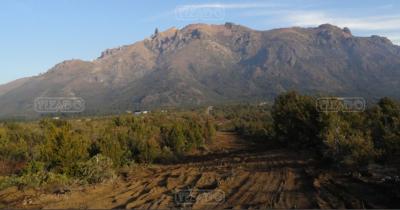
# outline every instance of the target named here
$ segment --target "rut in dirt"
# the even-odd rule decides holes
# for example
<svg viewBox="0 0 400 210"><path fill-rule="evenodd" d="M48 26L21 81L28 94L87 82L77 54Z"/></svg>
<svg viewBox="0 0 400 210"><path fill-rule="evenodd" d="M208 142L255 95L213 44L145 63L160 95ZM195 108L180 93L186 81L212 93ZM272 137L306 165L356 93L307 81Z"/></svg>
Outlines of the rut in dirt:
<svg viewBox="0 0 400 210"><path fill-rule="evenodd" d="M94 208L130 208L151 209L185 207L190 208L318 208L313 187L313 179L305 172L308 162L293 155L284 150L272 150L267 152L253 144L240 138L234 133L218 132L215 143L209 147L211 151L206 154L200 154L189 156L175 164L167 165L159 165L144 170L139 173L130 174L125 180L112 184L106 185L90 190L85 193L79 192L73 192L66 198L53 202L49 202L44 208L73 208L77 207ZM192 193L195 198L190 200L177 200L177 196L181 193Z"/></svg>
<svg viewBox="0 0 400 210"><path fill-rule="evenodd" d="M36 194L29 195L32 202L28 205L20 206L21 199L26 199L28 194L14 191L0 193L0 200L8 200L11 207L24 208L48 208L52 209L75 208L136 208L140 209L181 208L230 208L338 208L365 207L366 203L361 199L357 198L350 192L338 189L341 186L329 179L323 180L318 180L309 172L314 170L314 161L310 159L285 149L269 149L242 139L234 133L218 132L215 143L209 146L210 151L204 154L198 154L189 156L175 164L165 165L157 165L139 169L127 175L127 177L118 179L112 182L99 185L73 189L64 195ZM330 183L325 187L324 182ZM353 200L347 200L347 196Z"/></svg>

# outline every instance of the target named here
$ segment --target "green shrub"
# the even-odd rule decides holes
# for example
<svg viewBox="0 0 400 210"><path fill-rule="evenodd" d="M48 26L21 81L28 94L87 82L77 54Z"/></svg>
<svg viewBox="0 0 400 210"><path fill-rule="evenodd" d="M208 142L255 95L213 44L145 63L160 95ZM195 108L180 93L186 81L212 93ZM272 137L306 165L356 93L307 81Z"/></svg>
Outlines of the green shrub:
<svg viewBox="0 0 400 210"><path fill-rule="evenodd" d="M12 126L8 125L9 129L0 127L0 158L4 160L24 161L28 159L29 155L29 147L26 140L25 131L19 126L12 124Z"/></svg>
<svg viewBox="0 0 400 210"><path fill-rule="evenodd" d="M319 146L321 142L319 138L319 134L321 130L320 114L316 108L316 101L311 97L299 95L297 92L288 92L277 97L272 108L272 115L274 123L274 129L277 139L291 147L314 148Z"/></svg>
<svg viewBox="0 0 400 210"><path fill-rule="evenodd" d="M25 174L32 174L40 172L45 170L45 164L42 162L34 161L31 161L31 163L30 161L24 169L23 172Z"/></svg>
<svg viewBox="0 0 400 210"><path fill-rule="evenodd" d="M108 117L81 122L81 120L56 120L44 119L38 122L20 123L6 123L0 124L0 159L15 163L24 168L18 172L18 176L1 177L0 187L13 186L35 186L56 185L71 181L67 177L79 179L82 183L94 183L101 182L115 176L114 169L132 163L152 163L153 161L166 162L175 160L177 155L182 155L188 150L202 147L216 132L212 121L207 119L202 115L190 113L172 113L141 116L130 116L124 115L110 118ZM15 169L12 173L17 173Z"/></svg>
<svg viewBox="0 0 400 210"><path fill-rule="evenodd" d="M164 146L161 151L161 153L157 159L158 162L164 163L168 163L173 162L177 160L177 156L169 147L165 146Z"/></svg>
<svg viewBox="0 0 400 210"><path fill-rule="evenodd" d="M169 132L168 138L167 140L167 144L172 150L178 154L182 154L184 152L185 148L186 140L184 132L183 127L184 126L179 123L178 123L174 125Z"/></svg>
<svg viewBox="0 0 400 210"><path fill-rule="evenodd" d="M19 188L36 187L44 187L52 185L66 185L70 183L70 179L65 175L50 172L40 171L35 173L30 173L24 174L20 176L16 176L0 177L0 189L4 189L8 187L15 186Z"/></svg>
<svg viewBox="0 0 400 210"><path fill-rule="evenodd" d="M46 121L42 128L44 131L44 137L43 144L40 145L40 153L39 160L46 163L48 168L56 172L63 173L70 173L70 169L75 166L76 163L80 161L86 160L89 155L88 151L89 147L89 141L86 135L80 134L71 129L71 125L68 123L55 123L53 124Z"/></svg>
<svg viewBox="0 0 400 210"><path fill-rule="evenodd" d="M105 156L110 157L114 164L115 164L119 166L126 162L129 155L129 152L125 145L121 144L119 140L114 138L115 133L111 131L107 131L109 132L104 132L102 138L101 136L95 144L98 149L98 153L100 153Z"/></svg>
<svg viewBox="0 0 400 210"><path fill-rule="evenodd" d="M382 98L377 105L368 110L367 115L368 115L367 120L368 119L367 123L372 133L373 142L375 147L381 152L383 159L390 161L394 159L399 159L400 155L400 104L397 102L388 98Z"/></svg>
<svg viewBox="0 0 400 210"><path fill-rule="evenodd" d="M324 114L323 119L325 126L320 135L325 147L321 147L325 158L333 160L336 163L342 166L362 166L367 164L371 161L376 157L376 152L374 148L372 140L369 133L361 129L357 129L352 126L352 122L344 119L340 114L336 113L331 113L327 114Z"/></svg>
<svg viewBox="0 0 400 210"><path fill-rule="evenodd" d="M111 159L107 157L100 154L98 154L87 161L85 162L78 163L75 168L73 174L73 176L82 182L91 184L96 183L100 183L113 178L116 176L113 163Z"/></svg>

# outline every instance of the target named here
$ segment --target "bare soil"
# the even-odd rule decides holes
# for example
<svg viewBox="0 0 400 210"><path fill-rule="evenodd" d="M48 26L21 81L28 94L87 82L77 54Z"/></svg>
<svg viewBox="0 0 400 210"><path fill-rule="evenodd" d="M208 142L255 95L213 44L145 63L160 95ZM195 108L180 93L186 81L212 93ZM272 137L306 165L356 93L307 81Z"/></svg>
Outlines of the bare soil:
<svg viewBox="0 0 400 210"><path fill-rule="evenodd" d="M161 209L186 207L195 209L230 208L332 208L394 208L398 205L384 187L348 176L338 175L333 172L316 171L316 161L296 152L283 149L271 149L261 148L256 144L252 144L240 138L233 133L218 132L214 145L209 146L209 151L187 157L178 163L167 165L154 165L132 169L126 176L118 178L109 182L91 186L82 186L70 187L67 192L57 193L46 193L42 190L32 189L22 191L15 187L0 191L0 203L3 207L16 208L42 208L46 209L89 208L96 209L115 208Z"/></svg>

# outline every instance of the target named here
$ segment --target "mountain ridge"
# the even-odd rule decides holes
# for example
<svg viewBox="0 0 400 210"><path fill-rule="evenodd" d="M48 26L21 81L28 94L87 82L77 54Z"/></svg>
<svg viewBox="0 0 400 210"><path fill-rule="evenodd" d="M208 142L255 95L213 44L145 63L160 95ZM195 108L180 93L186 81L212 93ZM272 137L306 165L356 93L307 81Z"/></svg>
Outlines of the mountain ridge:
<svg viewBox="0 0 400 210"><path fill-rule="evenodd" d="M350 29L325 24L312 28L291 27L262 31L231 23L221 25L191 24L179 29L173 27L162 32L156 30L153 35L141 41L103 51L97 59L90 61L75 59L61 62L43 74L14 81L0 86L0 117L20 115L37 116L33 108L33 100L38 97L81 97L87 102L86 113L110 113L141 108L150 108L166 106L204 105L208 104L239 101L271 100L279 93L293 89L308 94L328 94L344 96L358 96L370 98L387 96L400 98L399 84L400 72L400 47L393 44L389 39L380 36L360 37L353 36Z"/></svg>

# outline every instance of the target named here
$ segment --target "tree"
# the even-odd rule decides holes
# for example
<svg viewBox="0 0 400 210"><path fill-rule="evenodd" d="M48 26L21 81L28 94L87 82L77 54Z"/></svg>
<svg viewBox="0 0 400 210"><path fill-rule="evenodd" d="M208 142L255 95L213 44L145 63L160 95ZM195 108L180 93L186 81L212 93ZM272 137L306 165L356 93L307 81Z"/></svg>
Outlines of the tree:
<svg viewBox="0 0 400 210"><path fill-rule="evenodd" d="M29 147L25 139L26 139L26 135L24 135L23 129L18 128L20 127L15 127L11 129L8 129L4 127L0 127L0 158L4 160L15 161L24 161L28 160L29 154Z"/></svg>
<svg viewBox="0 0 400 210"><path fill-rule="evenodd" d="M179 153L177 154L182 154L184 151L186 142L182 124L180 123L175 123L169 133L168 140L167 139L168 145L171 149L172 148L173 151Z"/></svg>
<svg viewBox="0 0 400 210"><path fill-rule="evenodd" d="M69 173L71 168L73 168L79 161L86 160L88 156L88 150L89 142L87 136L78 134L73 131L69 123L45 123L43 125L44 133L43 137L44 141L42 145L40 145L40 160L47 163L47 167L61 173Z"/></svg>
<svg viewBox="0 0 400 210"><path fill-rule="evenodd" d="M341 166L362 166L368 163L374 159L376 155L372 140L368 131L354 127L354 122L348 120L343 116L347 116L347 114L339 113L324 113L322 116L324 127L321 131L320 135L323 143L322 151L325 158L331 160L335 163Z"/></svg>
<svg viewBox="0 0 400 210"><path fill-rule="evenodd" d="M110 158L116 166L122 165L125 161L125 154L127 150L121 145L117 138L115 138L112 131L107 131L109 132L104 132L104 133L100 139L96 142L97 146L93 146L98 148L99 153Z"/></svg>
<svg viewBox="0 0 400 210"><path fill-rule="evenodd" d="M315 100L311 97L306 96L302 96L295 92L288 92L277 97L272 108L272 116L274 123L274 129L278 140L292 147L305 147L310 148L318 146L320 143L319 133L321 129L320 114L316 108Z"/></svg>
<svg viewBox="0 0 400 210"><path fill-rule="evenodd" d="M400 156L400 107L399 103L389 98L381 98L377 105L368 110L367 115L368 120L367 124L372 132L372 137L375 147L382 153L382 158L387 159L392 159Z"/></svg>

